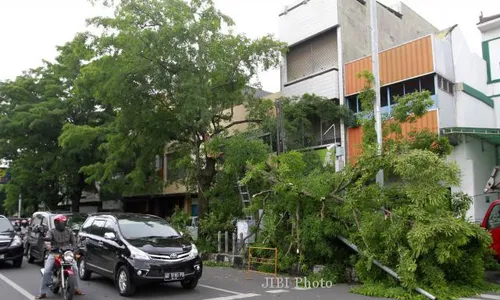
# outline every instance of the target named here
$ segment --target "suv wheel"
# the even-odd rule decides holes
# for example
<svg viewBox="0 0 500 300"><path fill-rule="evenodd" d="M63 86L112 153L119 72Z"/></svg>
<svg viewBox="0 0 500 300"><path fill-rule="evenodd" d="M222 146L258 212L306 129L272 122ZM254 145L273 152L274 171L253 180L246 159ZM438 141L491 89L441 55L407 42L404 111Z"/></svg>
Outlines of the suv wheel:
<svg viewBox="0 0 500 300"><path fill-rule="evenodd" d="M35 260L35 259L32 255L32 248L30 247L28 247L27 253L28 263L32 264Z"/></svg>
<svg viewBox="0 0 500 300"><path fill-rule="evenodd" d="M79 268L78 272L79 276L80 279L85 281L90 279L91 275L91 274L90 270L89 272L86 265L85 258L82 256L79 263Z"/></svg>
<svg viewBox="0 0 500 300"><path fill-rule="evenodd" d="M117 273L116 276L116 282L120 295L125 296L131 296L135 291L135 286L131 281L131 279L129 271L127 267L123 265L119 268Z"/></svg>
<svg viewBox="0 0 500 300"><path fill-rule="evenodd" d="M198 283L198 279L194 278L195 279L186 279L182 281L181 282L182 288L190 290L196 288L196 287Z"/></svg>
<svg viewBox="0 0 500 300"><path fill-rule="evenodd" d="M16 268L21 268L23 261L23 257L20 258L13 261L13 266Z"/></svg>

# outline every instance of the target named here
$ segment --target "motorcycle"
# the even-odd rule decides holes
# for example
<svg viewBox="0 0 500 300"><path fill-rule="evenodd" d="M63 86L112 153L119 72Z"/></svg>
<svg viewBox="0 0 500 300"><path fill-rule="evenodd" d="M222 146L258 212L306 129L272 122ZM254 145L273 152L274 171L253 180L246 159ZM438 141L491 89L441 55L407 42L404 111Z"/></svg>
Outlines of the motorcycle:
<svg viewBox="0 0 500 300"><path fill-rule="evenodd" d="M51 278L51 283L49 286L53 294L57 294L62 289L62 295L64 300L72 300L75 293L76 283L76 275L72 269L73 263L77 257L75 259L75 254L70 250L54 249L53 252L55 256L55 260ZM43 277L44 272L43 267L40 271Z"/></svg>

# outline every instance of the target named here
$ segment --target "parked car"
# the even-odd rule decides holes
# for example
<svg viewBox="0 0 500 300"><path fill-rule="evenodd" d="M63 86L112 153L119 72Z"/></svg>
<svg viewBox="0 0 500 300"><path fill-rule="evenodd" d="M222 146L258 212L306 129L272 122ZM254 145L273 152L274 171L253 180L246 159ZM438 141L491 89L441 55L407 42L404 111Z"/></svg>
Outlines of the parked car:
<svg viewBox="0 0 500 300"><path fill-rule="evenodd" d="M35 212L32 217L25 240L25 253L30 264L36 261L41 261L43 262L46 255L46 251L45 247L44 238L47 232L52 229L55 228L53 218L59 214L65 214L68 218L68 227L71 227L76 237L81 226L89 214L81 213L66 213L44 212Z"/></svg>
<svg viewBox="0 0 500 300"><path fill-rule="evenodd" d="M103 213L90 216L85 222L78 236L80 260L79 265L79 277L83 280L89 280L93 272L114 280L121 296L131 296L135 291L136 286L151 283L174 282L180 282L185 289L194 289L202 275L203 265L201 258L195 245L187 241L184 236L169 225L167 221L157 216L138 214L116 213Z"/></svg>
<svg viewBox="0 0 500 300"><path fill-rule="evenodd" d="M21 229L16 230L13 226L10 220L4 216L0 216L0 261L12 261L14 267L19 268L22 266L23 258L23 252L24 252L22 240L18 232Z"/></svg>

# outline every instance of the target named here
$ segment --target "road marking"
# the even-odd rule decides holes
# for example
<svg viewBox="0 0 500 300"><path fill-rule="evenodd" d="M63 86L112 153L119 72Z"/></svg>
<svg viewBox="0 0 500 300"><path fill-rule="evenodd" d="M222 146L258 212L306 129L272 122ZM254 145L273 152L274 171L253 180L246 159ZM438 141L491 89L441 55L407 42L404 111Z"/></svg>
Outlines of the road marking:
<svg viewBox="0 0 500 300"><path fill-rule="evenodd" d="M500 300L500 296L496 295L481 294L480 297L483 298L496 300Z"/></svg>
<svg viewBox="0 0 500 300"><path fill-rule="evenodd" d="M31 294L21 287L0 273L0 279L1 279L24 296L29 299L35 299L35 296Z"/></svg>
<svg viewBox="0 0 500 300"><path fill-rule="evenodd" d="M232 291L220 288L215 287L202 284L198 284L198 286L199 286L211 289L220 291L236 295L242 295L243 293ZM218 299L217 297L216 299Z"/></svg>
<svg viewBox="0 0 500 300"><path fill-rule="evenodd" d="M282 293L289 292L288 290L278 289L279 290L275 290L265 291L268 293Z"/></svg>
<svg viewBox="0 0 500 300"><path fill-rule="evenodd" d="M241 294L229 296L213 298L205 299L202 300L229 300L242 299L249 298L253 297L260 296L260 294L255 294L252 293L248 294Z"/></svg>

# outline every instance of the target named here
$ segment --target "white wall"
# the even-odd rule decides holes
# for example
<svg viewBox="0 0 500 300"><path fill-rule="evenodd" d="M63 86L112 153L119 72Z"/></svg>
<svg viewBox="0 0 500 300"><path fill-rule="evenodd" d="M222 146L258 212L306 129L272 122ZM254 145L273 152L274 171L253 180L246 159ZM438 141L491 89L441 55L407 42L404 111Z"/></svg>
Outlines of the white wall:
<svg viewBox="0 0 500 300"><path fill-rule="evenodd" d="M492 80L496 80L500 79L500 39L497 39L492 41L488 42L489 48L490 62L491 78Z"/></svg>
<svg viewBox="0 0 500 300"><path fill-rule="evenodd" d="M337 6L337 0L308 0L310 1L298 7L279 17L279 39L291 45L338 25ZM290 8L301 1L296 1L288 6Z"/></svg>
<svg viewBox="0 0 500 300"><path fill-rule="evenodd" d="M482 39L483 41L487 41L495 38L500 37L500 28L498 28L489 31L482 34Z"/></svg>
<svg viewBox="0 0 500 300"><path fill-rule="evenodd" d="M481 221L485 214L490 203L486 203L486 195L483 195L483 190L494 166L496 162L496 157L495 147L487 142L482 143L480 140L469 136L462 135L460 144L455 147L448 159L451 161L455 161L460 168L461 172L461 183L459 187L453 187L451 191L462 191L473 197L474 201L467 215L473 221ZM495 200L491 194L490 201Z"/></svg>
<svg viewBox="0 0 500 300"><path fill-rule="evenodd" d="M434 63L436 72L447 79L455 82L454 66L453 63L451 40L450 36L444 37L440 37L433 34L434 58Z"/></svg>
<svg viewBox="0 0 500 300"><path fill-rule="evenodd" d="M457 109L457 126L462 127L471 127L496 128L496 119L495 110L489 106L477 99L467 94L466 95L463 91L455 92L455 98Z"/></svg>
<svg viewBox="0 0 500 300"><path fill-rule="evenodd" d="M471 52L466 40L459 26L452 31L452 43L455 74L455 82L463 82L486 94L488 90L487 85L487 75L486 62L476 54Z"/></svg>
<svg viewBox="0 0 500 300"><path fill-rule="evenodd" d="M498 82L489 85L489 96L496 96L497 98L499 94L500 96L500 82Z"/></svg>
<svg viewBox="0 0 500 300"><path fill-rule="evenodd" d="M334 70L318 76L302 81L298 82L288 86L284 86L282 90L282 95L285 97L300 96L306 93L313 94L331 99L335 98L339 98L339 90L338 71Z"/></svg>
<svg viewBox="0 0 500 300"><path fill-rule="evenodd" d="M439 128L453 127L457 127L456 114L456 109L454 97L452 95L437 88L436 90L439 106L438 114L439 112Z"/></svg>

